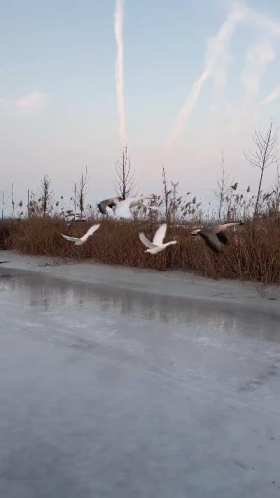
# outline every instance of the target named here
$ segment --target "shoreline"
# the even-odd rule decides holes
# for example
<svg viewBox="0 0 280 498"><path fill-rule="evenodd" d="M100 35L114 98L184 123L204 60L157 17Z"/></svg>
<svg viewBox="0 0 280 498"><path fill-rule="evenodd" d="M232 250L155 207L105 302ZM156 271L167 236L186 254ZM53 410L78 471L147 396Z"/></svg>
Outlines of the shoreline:
<svg viewBox="0 0 280 498"><path fill-rule="evenodd" d="M162 271L142 269L130 267L108 265L84 260L80 262L44 256L32 256L24 255L8 250L0 250L0 259L9 262L0 266L0 277L10 271L19 273L23 272L41 274L45 277L61 280L65 282L91 286L97 289L107 288L114 292L118 290L129 291L136 293L156 295L160 297L175 298L187 301L196 301L206 305L216 304L225 307L230 311L248 310L280 317L280 286L274 285L265 285L260 283L242 282L234 280L214 280L193 274L180 271Z"/></svg>

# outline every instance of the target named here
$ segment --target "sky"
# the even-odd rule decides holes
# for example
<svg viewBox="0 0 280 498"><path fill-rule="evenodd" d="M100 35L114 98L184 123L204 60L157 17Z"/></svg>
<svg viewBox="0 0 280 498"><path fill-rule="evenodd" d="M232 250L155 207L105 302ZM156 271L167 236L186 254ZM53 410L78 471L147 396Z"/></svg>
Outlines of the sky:
<svg viewBox="0 0 280 498"><path fill-rule="evenodd" d="M229 0L142 0L100 0L66 1L11 0L1 5L0 28L2 39L0 54L0 99L1 191L5 190L7 200L13 182L17 202L25 198L28 187L35 192L39 190L41 177L49 174L54 194L70 196L84 166L88 167L88 202L93 203L116 192L114 169L123 145L127 144L135 176L134 193L161 193L161 169L164 165L170 180L179 181L180 192L192 191L204 200L213 196L221 169L222 153L228 178L255 187L258 173L245 161L244 153L253 148L252 137L255 129L266 129L272 119L276 131L279 125L280 97L280 3L274 0L248 0L244 2L233 2ZM268 188L273 182L275 172L271 167L264 178Z"/></svg>

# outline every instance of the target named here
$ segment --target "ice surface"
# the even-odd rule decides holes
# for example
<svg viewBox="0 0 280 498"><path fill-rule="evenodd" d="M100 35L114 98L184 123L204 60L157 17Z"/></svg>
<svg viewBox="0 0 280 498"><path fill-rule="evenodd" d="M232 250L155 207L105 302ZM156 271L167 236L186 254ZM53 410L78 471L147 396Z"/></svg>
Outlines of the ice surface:
<svg viewBox="0 0 280 498"><path fill-rule="evenodd" d="M223 295L220 300L209 299L185 296L174 275L169 281L169 289L160 293L139 291L141 286L160 286L161 279L169 280L167 275L127 270L131 284L126 286L121 268L113 270L113 286L106 273L92 269L96 282L78 281L78 273L86 275L83 265L69 265L67 277L65 268L48 267L43 271L26 272L0 266L0 496L7 498L139 498L232 498L246 497L267 498L280 496L280 336L279 317L273 301L263 298L268 311L257 304L262 297L245 288L246 302L255 300L256 307L230 306ZM218 283L211 293L236 292Z"/></svg>

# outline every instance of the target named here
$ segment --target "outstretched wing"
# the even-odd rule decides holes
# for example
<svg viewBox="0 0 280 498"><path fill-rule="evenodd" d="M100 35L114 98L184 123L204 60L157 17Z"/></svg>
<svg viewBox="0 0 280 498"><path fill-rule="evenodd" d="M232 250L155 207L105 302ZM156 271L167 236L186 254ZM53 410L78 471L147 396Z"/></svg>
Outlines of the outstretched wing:
<svg viewBox="0 0 280 498"><path fill-rule="evenodd" d="M160 245L162 244L166 234L167 228L167 224L165 223L158 228L154 236L153 240L153 244L156 245Z"/></svg>
<svg viewBox="0 0 280 498"><path fill-rule="evenodd" d="M100 226L100 224L94 224L96 225L92 225L85 234L81 237L81 241L84 242L97 231Z"/></svg>
<svg viewBox="0 0 280 498"><path fill-rule="evenodd" d="M224 246L224 244L218 239L217 235L210 230L202 230L199 234L204 240L207 246L213 250L214 252L219 253L223 250Z"/></svg>
<svg viewBox="0 0 280 498"><path fill-rule="evenodd" d="M142 243L143 243L143 245L149 249L151 249L155 247L155 245L148 239L147 238L143 232L142 232L140 233L139 234L139 238Z"/></svg>
<svg viewBox="0 0 280 498"><path fill-rule="evenodd" d="M133 217L132 211L130 209L131 201L129 198L119 202L116 206L115 211L115 215L117 218L132 219Z"/></svg>
<svg viewBox="0 0 280 498"><path fill-rule="evenodd" d="M221 243L225 245L228 244L229 241L226 235L222 230L220 233L219 231L216 235L218 239Z"/></svg>
<svg viewBox="0 0 280 498"><path fill-rule="evenodd" d="M142 197L131 197L126 199L130 208L135 207L137 207L143 205L143 202L145 198L141 196Z"/></svg>
<svg viewBox="0 0 280 498"><path fill-rule="evenodd" d="M60 235L65 239L65 240L73 242L76 242L80 240L78 237L74 237L63 234Z"/></svg>
<svg viewBox="0 0 280 498"><path fill-rule="evenodd" d="M106 206L106 214L111 217L115 218L116 217L115 214L114 210L110 207L108 206Z"/></svg>
<svg viewBox="0 0 280 498"><path fill-rule="evenodd" d="M240 222L231 222L227 223L221 224L214 226L214 230L216 234L217 233L223 232L229 228L232 227L243 224Z"/></svg>
<svg viewBox="0 0 280 498"><path fill-rule="evenodd" d="M117 204L121 201L121 198L119 197L115 197L113 198L105 199L98 203L97 206L100 212L105 215L107 214L107 209L108 207L112 209L113 208L115 208Z"/></svg>

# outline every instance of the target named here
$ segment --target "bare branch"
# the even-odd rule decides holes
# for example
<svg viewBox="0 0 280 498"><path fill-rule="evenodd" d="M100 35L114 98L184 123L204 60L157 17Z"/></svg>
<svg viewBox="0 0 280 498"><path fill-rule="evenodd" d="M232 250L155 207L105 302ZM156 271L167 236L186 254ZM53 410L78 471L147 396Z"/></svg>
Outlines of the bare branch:
<svg viewBox="0 0 280 498"><path fill-rule="evenodd" d="M51 198L50 184L51 184L49 177L45 175L42 180L41 183L41 204L42 212L44 217L48 214L49 210L49 206Z"/></svg>
<svg viewBox="0 0 280 498"><path fill-rule="evenodd" d="M271 122L269 126L265 132L255 131L254 136L255 151L249 154L245 154L245 157L251 166L255 167L260 169L260 175L258 187L258 191L255 204L254 215L256 216L258 213L259 203L261 194L261 190L263 181L264 171L266 169L270 166L276 164L277 159L277 155L276 150L278 141L276 133L274 133L273 129L273 125Z"/></svg>
<svg viewBox="0 0 280 498"><path fill-rule="evenodd" d="M128 155L128 149L129 148L125 147L122 152L121 160L116 166L115 170L116 174L117 186L117 193L124 199L129 195L133 187L134 181L134 177L133 173L130 159Z"/></svg>

